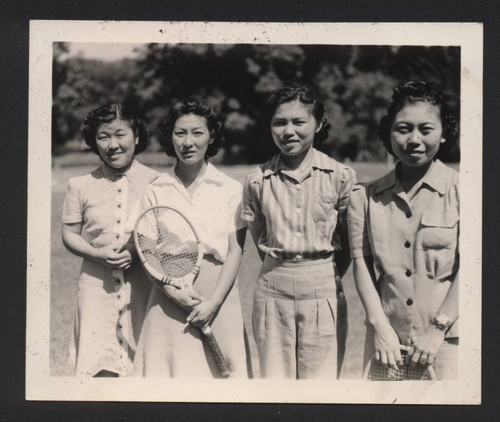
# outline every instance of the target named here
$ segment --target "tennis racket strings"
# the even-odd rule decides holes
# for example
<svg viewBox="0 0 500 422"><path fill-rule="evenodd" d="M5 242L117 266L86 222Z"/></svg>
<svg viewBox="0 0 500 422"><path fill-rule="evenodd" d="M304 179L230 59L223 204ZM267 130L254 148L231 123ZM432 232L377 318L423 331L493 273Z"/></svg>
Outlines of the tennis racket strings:
<svg viewBox="0 0 500 422"><path fill-rule="evenodd" d="M364 379L365 378L372 381L393 381L416 380L436 380L436 375L432 365L424 366L418 364L413 367L410 363L410 359L408 356L408 348L405 346L401 346L401 355L404 363L396 369L383 364L373 356L365 369Z"/></svg>
<svg viewBox="0 0 500 422"><path fill-rule="evenodd" d="M149 210L143 214L137 224L136 231L136 240L146 262L156 272L171 279L180 279L191 273L196 273L199 250L196 236L187 220L183 216L173 209L165 207L157 207Z"/></svg>

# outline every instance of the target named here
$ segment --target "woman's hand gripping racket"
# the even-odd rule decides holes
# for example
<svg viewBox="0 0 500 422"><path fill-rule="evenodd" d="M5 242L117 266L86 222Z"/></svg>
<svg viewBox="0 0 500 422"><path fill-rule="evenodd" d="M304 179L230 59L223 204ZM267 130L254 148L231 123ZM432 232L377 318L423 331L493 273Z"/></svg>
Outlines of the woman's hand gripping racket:
<svg viewBox="0 0 500 422"><path fill-rule="evenodd" d="M375 358L375 355L371 358L366 366L363 374L363 378L373 381L393 381L416 380L436 380L436 375L432 365L423 366L419 364L412 366L410 363L411 359L408 355L409 347L401 345L401 354L403 361L402 365L399 366L397 370L388 365L385 365Z"/></svg>
<svg viewBox="0 0 500 422"><path fill-rule="evenodd" d="M198 273L203 256L201 244L197 234L191 223L178 211L172 208L164 206L156 206L145 211L137 220L134 231L134 240L138 255L147 273L155 284L162 288L165 294L189 313L191 308L184 299L187 296L197 297L193 289L193 283ZM209 325L207 323L201 330L213 355L222 377L227 378L231 372Z"/></svg>

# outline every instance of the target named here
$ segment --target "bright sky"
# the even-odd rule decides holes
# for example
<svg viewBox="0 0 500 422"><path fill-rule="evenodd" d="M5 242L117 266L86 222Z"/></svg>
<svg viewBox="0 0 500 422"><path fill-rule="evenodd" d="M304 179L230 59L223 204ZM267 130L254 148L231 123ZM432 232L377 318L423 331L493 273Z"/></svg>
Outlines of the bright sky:
<svg viewBox="0 0 500 422"><path fill-rule="evenodd" d="M68 43L69 49L69 56L81 55L86 58L93 59L97 59L109 61L113 61L127 57L135 57L137 53L133 51L136 48L145 45L143 44L121 43L79 43Z"/></svg>

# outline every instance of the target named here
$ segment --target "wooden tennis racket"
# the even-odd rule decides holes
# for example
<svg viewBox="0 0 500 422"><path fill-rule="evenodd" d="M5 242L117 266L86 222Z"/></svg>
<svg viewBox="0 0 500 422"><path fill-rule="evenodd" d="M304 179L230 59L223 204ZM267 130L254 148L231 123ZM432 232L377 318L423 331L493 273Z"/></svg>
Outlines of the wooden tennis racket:
<svg viewBox="0 0 500 422"><path fill-rule="evenodd" d="M177 289L192 289L194 281L199 271L201 262L203 258L203 253L200 240L194 227L185 216L173 208L165 206L155 206L145 211L137 220L134 231L134 241L139 258L151 280L160 287L171 286ZM209 325L200 329L204 335L222 377L227 378L232 371L225 359ZM191 309L186 309L177 301L176 303L189 313ZM175 301L175 294L171 298Z"/></svg>
<svg viewBox="0 0 500 422"><path fill-rule="evenodd" d="M431 365L423 366L419 364L413 367L410 364L410 358L408 355L409 347L401 345L401 354L403 363L397 370L387 365L383 364L373 356L369 361L364 369L363 378L373 381L386 381L425 380L429 381L437 379L433 366Z"/></svg>

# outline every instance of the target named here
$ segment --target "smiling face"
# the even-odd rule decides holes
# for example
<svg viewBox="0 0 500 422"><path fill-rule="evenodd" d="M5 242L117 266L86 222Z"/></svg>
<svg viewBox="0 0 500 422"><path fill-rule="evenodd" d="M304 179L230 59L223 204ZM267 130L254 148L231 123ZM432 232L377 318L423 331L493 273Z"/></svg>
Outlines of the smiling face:
<svg viewBox="0 0 500 422"><path fill-rule="evenodd" d="M179 161L185 164L195 164L205 160L205 156L209 145L213 142L213 138L208 127L206 118L195 114L189 114L179 117L175 123L172 135L172 139L175 151Z"/></svg>
<svg viewBox="0 0 500 422"><path fill-rule="evenodd" d="M419 167L430 163L437 153L441 144L445 142L439 107L424 101L419 101L415 103L405 105L396 115L392 124L390 133L391 139L391 145L394 153L405 166L412 167Z"/></svg>
<svg viewBox="0 0 500 422"><path fill-rule="evenodd" d="M315 135L321 128L312 113L312 107L297 100L281 104L275 111L271 120L271 131L274 142L280 150L285 156L298 156L307 154L313 143Z"/></svg>
<svg viewBox="0 0 500 422"><path fill-rule="evenodd" d="M100 156L107 165L115 169L123 169L130 165L134 157L135 147L138 143L138 137L134 133L128 122L120 119L115 119L113 121L99 125L96 132L96 145Z"/></svg>

